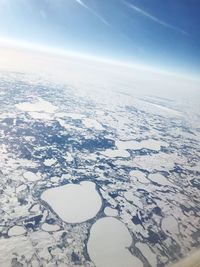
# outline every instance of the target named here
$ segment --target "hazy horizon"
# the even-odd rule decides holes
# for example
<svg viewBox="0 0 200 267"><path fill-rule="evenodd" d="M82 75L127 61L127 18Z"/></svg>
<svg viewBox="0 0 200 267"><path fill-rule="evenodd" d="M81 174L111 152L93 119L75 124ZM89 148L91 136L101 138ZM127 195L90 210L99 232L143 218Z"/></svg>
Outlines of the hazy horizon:
<svg viewBox="0 0 200 267"><path fill-rule="evenodd" d="M47 47L51 50L64 51L70 51L76 54L81 54L104 59L151 67L165 71L179 73L190 76L197 76L199 72L200 63L200 48L199 50L200 37L198 29L199 22L199 6L197 1L174 1L170 0L165 3L159 1L117 0L102 1L80 0L70 0L66 1L62 0L55 1L49 0L38 1L8 0L0 0L0 42L4 41L16 45L39 47Z"/></svg>

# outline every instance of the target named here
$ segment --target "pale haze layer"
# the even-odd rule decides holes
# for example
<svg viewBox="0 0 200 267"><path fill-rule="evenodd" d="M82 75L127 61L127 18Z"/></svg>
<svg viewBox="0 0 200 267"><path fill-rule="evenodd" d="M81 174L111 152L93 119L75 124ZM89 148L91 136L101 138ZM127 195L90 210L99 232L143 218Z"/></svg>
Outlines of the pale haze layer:
<svg viewBox="0 0 200 267"><path fill-rule="evenodd" d="M117 1L113 0L106 1L90 0L69 0L65 1L61 0L28 1L18 0L0 0L0 40L9 40L13 43L17 42L28 43L46 46L56 49L78 52L84 54L124 61L145 65L154 66L165 70L187 74L198 75L200 67L199 63L200 53L199 47L200 41L199 28L200 20L199 16L200 8L198 1L176 0L169 0L164 3L158 0L154 1L142 0L121 0Z"/></svg>

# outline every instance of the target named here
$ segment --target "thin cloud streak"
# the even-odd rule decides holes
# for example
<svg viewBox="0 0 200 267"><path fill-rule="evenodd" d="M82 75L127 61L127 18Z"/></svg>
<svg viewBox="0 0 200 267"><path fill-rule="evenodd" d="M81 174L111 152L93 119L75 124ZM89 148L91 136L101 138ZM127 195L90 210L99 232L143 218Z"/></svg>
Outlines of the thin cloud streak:
<svg viewBox="0 0 200 267"><path fill-rule="evenodd" d="M105 25L109 26L109 23L102 17L94 11L94 10L89 7L84 3L83 2L82 0L75 0L76 2L89 11L95 16L99 19L101 20L101 23L102 21Z"/></svg>
<svg viewBox="0 0 200 267"><path fill-rule="evenodd" d="M165 22L161 20L147 12L140 8L132 4L128 3L125 1L123 1L125 5L134 10L140 14L144 16L161 25L165 27L176 31L181 33L185 35L188 35L188 33L181 29Z"/></svg>

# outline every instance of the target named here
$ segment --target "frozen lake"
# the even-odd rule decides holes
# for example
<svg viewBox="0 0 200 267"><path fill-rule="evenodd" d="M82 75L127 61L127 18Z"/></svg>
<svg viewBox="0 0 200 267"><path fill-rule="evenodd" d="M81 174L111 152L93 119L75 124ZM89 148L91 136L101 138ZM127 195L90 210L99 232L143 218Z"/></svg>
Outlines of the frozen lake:
<svg viewBox="0 0 200 267"><path fill-rule="evenodd" d="M43 192L40 198L47 203L62 220L68 223L79 223L88 220L92 218L97 214L101 207L102 203L100 196L96 190L95 183L91 182L85 182L85 181L78 184L69 184L62 186L49 189Z"/></svg>
<svg viewBox="0 0 200 267"><path fill-rule="evenodd" d="M89 255L91 259L97 267L134 267L132 266L142 267L143 263L128 250L132 243L132 238L128 230L124 224L118 220L112 217L106 217L97 221L92 227L90 232L90 236L87 247Z"/></svg>

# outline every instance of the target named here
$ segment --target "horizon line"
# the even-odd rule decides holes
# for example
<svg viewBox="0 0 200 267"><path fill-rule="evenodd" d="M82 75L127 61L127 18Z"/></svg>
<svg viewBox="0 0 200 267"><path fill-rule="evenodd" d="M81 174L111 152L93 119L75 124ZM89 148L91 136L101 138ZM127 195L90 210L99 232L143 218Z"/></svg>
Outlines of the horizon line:
<svg viewBox="0 0 200 267"><path fill-rule="evenodd" d="M128 61L124 61L113 58L107 58L81 52L74 51L67 49L60 48L56 48L42 44L37 44L35 43L17 39L5 38L0 37L0 47L2 46L6 48L21 49L30 50L34 52L38 52L46 54L50 54L56 56L65 56L77 58L81 58L86 60L97 61L95 62L105 63L113 65L117 65L122 67L133 68L141 69L146 71L158 73L166 75L175 76L182 78L192 79L193 80L200 81L200 79L195 75L190 75L184 76L187 74L182 72L170 71L169 70L162 68L161 70L160 66L151 65L138 63L139 62Z"/></svg>

